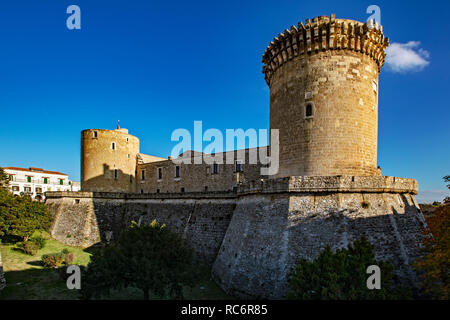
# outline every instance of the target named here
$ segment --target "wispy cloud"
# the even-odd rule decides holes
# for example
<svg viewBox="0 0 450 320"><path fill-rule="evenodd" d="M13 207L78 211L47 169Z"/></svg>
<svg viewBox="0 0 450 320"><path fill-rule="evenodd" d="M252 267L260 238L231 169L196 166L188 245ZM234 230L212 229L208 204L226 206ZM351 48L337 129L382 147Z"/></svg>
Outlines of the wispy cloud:
<svg viewBox="0 0 450 320"><path fill-rule="evenodd" d="M435 201L437 201L441 202L445 197L450 196L450 190L448 189L446 190L425 190L421 191L421 189L416 197L416 198L419 203L431 203Z"/></svg>
<svg viewBox="0 0 450 320"><path fill-rule="evenodd" d="M386 50L386 61L387 65L392 71L397 72L411 72L420 71L430 63L429 60L430 56L429 52L421 48L420 47L420 42L416 41L410 41L407 43L392 43Z"/></svg>

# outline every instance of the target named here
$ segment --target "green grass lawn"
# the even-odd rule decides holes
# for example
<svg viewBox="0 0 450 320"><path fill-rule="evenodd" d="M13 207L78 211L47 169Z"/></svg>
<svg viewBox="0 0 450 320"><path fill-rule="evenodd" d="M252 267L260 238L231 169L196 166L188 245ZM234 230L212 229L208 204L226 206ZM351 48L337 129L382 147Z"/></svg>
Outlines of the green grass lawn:
<svg viewBox="0 0 450 320"><path fill-rule="evenodd" d="M58 270L46 268L41 264L41 256L45 254L61 252L64 248L74 253L74 264L85 265L89 263L91 254L82 248L67 246L53 239L46 233L35 233L47 239L46 245L34 256L27 255L16 249L16 245L7 243L0 244L0 247L7 286L0 293L0 299L14 299L18 300L29 299L57 299L61 300L72 299L78 299L78 294L77 290L71 290L67 289L65 281L61 278ZM213 299L217 300L226 299L232 299L232 297L226 295L210 278L210 271L205 267L204 275L197 285L191 289L186 287L184 295L186 299ZM120 300L129 299L143 299L142 291L133 288L129 288L120 292L115 292L104 299L116 299ZM158 297L152 296L151 299L159 299Z"/></svg>

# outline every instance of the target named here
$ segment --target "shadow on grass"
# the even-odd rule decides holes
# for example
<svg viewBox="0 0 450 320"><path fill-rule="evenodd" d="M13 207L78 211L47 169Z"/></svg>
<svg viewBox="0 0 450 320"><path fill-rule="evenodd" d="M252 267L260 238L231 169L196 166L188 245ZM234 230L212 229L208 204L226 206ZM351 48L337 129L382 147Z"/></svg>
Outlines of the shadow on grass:
<svg viewBox="0 0 450 320"><path fill-rule="evenodd" d="M40 260L37 260L33 261L28 261L27 264L33 266L35 266L44 267L44 263Z"/></svg>
<svg viewBox="0 0 450 320"><path fill-rule="evenodd" d="M0 293L0 300L68 300L78 299L78 292L75 290L69 290L66 285L66 281L60 276L60 271L56 269L44 269L30 268L30 269L19 271L11 271L5 272L6 286Z"/></svg>
<svg viewBox="0 0 450 320"><path fill-rule="evenodd" d="M18 271L9 271L5 272L6 286L0 293L0 300L77 300L81 298L78 290L71 290L67 288L65 277L65 273L66 267L54 269L44 268L34 268L38 265L41 266L39 261L31 261L27 264L34 266L29 269ZM204 268L202 273L203 275L196 285L192 288L185 288L183 297L187 300L229 300L234 298L227 295L214 283L210 277L210 268ZM139 289L130 287L119 291L113 291L107 296L102 297L101 300L143 300L143 292ZM150 300L165 300L165 298L150 294ZM81 287L83 283L81 279Z"/></svg>

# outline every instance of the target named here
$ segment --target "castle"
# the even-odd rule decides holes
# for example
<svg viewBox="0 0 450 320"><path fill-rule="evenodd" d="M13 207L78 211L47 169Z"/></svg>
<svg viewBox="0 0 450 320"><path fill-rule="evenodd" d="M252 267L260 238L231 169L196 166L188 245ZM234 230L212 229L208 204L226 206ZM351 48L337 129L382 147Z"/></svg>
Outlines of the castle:
<svg viewBox="0 0 450 320"><path fill-rule="evenodd" d="M290 271L300 258L314 259L328 244L334 249L345 247L364 234L373 245L377 259L391 260L398 275L404 280L415 284L416 278L410 263L420 255L421 232L426 224L414 196L418 189L417 180L383 176L377 166L378 76L385 57L385 49L389 43L380 26L370 21L366 23L345 19L337 19L332 15L318 17L287 29L270 43L263 56L263 72L270 91L270 129L279 129L279 173L275 176L260 176L260 165L249 165L240 163L219 165L203 164L179 165L168 159L144 155L139 152L139 140L120 127L115 130L88 129L81 132L81 192L47 192L47 203L56 218L51 232L53 237L69 245L88 246L115 238L132 220L147 223L156 219L184 237L194 249L199 260L211 266L213 279L228 293L241 298L266 298L277 299L285 297ZM191 157L202 156L192 151Z"/></svg>

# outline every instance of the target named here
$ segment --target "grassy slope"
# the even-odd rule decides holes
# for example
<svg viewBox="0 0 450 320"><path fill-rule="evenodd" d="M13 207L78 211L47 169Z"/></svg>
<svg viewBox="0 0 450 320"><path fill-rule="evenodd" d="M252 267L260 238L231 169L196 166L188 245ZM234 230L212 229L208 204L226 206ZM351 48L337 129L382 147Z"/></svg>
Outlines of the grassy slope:
<svg viewBox="0 0 450 320"><path fill-rule="evenodd" d="M51 269L45 268L40 264L41 255L60 252L65 248L74 253L74 264L83 265L88 265L91 254L80 248L67 246L53 239L47 233L39 234L48 239L46 245L34 256L27 255L15 249L15 245L11 244L1 244L0 247L5 275L7 283L7 287L0 292L0 299L57 299L61 300L66 299L77 299L78 295L77 291L67 289L65 281L60 278L58 271ZM193 289L186 289L185 294L185 299L230 299L209 277L209 271L205 269L205 275ZM142 299L142 292L134 289L128 289L122 292L116 292L109 297L109 299Z"/></svg>

